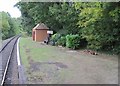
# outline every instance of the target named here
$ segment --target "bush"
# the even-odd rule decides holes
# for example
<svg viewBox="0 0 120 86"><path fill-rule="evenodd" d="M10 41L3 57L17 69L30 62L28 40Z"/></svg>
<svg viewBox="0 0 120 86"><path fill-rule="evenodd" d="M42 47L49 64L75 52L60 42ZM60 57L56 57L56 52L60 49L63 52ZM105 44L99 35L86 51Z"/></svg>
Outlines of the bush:
<svg viewBox="0 0 120 86"><path fill-rule="evenodd" d="M117 44L113 50L114 53L116 54L120 54L120 45L117 46Z"/></svg>
<svg viewBox="0 0 120 86"><path fill-rule="evenodd" d="M28 36L27 32L21 32L22 37L28 37Z"/></svg>
<svg viewBox="0 0 120 86"><path fill-rule="evenodd" d="M62 36L59 40L58 38L57 45L66 46L66 37Z"/></svg>
<svg viewBox="0 0 120 86"><path fill-rule="evenodd" d="M56 45L56 43L58 40L59 38L60 40L61 34L55 33L57 34L52 35L51 39L50 39L53 45Z"/></svg>
<svg viewBox="0 0 120 86"><path fill-rule="evenodd" d="M73 49L78 49L80 44L80 36L78 35L67 35L66 38L66 47Z"/></svg>

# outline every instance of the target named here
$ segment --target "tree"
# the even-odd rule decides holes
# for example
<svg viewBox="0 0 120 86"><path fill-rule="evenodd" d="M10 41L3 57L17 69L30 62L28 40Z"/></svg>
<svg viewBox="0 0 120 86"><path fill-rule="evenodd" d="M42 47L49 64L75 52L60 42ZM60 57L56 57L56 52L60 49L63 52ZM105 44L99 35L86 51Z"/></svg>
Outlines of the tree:
<svg viewBox="0 0 120 86"><path fill-rule="evenodd" d="M71 5L68 3L52 3L48 2L50 3L43 2L37 3L33 2L35 3L28 2L28 3L23 2L19 2L16 6L20 9L23 17L23 18L24 27L25 25L28 29L27 30L28 34L34 26L39 23L42 22L46 24L51 29L55 32L65 32L64 34L72 33L75 34L78 32L78 25L75 24L78 22L78 17L76 9ZM26 22L24 22L24 21L28 21Z"/></svg>
<svg viewBox="0 0 120 86"><path fill-rule="evenodd" d="M21 29L19 26L21 24L17 22L17 19L13 18L11 18L10 14L5 12L0 12L0 14L2 17L1 21L0 19L2 27L1 29L2 31L2 39L6 39L13 36L17 34L19 34L19 33Z"/></svg>
<svg viewBox="0 0 120 86"><path fill-rule="evenodd" d="M21 10L23 22L23 26L26 28L24 30L31 34L32 28L37 24L41 22L46 24L50 29L57 33L60 33L64 35L73 34L79 34L81 37L81 39L85 39L83 41L84 44L85 40L89 43L88 44L87 47L91 49L98 50L109 50L118 53L120 52L120 35L119 37L120 29L120 24L119 26L120 20L120 2L78 2L73 3L65 2L59 2L61 3L55 2L51 3L45 2L36 3L30 2L24 3L26 2L19 2L19 3L15 5Z"/></svg>
<svg viewBox="0 0 120 86"><path fill-rule="evenodd" d="M120 24L119 26L120 19L119 21L120 15L119 16L120 10L120 8L119 3L110 3L97 2L95 3L76 3L76 9L79 9L81 11L79 15L79 23L78 21L79 26L82 28L81 32L82 30L82 37L87 39L85 40L87 40L89 45L88 46L89 48L94 49L103 49L116 51L118 54L120 51L119 52L120 48L120 38L119 34L120 30Z"/></svg>

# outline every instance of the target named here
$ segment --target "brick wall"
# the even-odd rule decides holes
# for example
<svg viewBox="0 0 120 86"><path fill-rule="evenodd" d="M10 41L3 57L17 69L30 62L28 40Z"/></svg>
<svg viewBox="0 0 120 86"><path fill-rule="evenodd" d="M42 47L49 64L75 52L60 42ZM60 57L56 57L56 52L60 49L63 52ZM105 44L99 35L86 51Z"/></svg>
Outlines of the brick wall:
<svg viewBox="0 0 120 86"><path fill-rule="evenodd" d="M37 30L36 28L35 33L35 41L42 42L48 37L47 30L45 29L39 29Z"/></svg>

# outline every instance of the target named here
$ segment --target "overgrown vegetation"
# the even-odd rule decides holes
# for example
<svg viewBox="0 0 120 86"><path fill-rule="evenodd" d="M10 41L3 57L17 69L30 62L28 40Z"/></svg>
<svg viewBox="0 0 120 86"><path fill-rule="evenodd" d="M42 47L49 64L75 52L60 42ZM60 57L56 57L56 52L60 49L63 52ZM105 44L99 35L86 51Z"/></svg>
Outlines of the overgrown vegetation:
<svg viewBox="0 0 120 86"><path fill-rule="evenodd" d="M116 53L120 53L120 10L120 2L77 2L74 3L70 2L56 2L52 3L42 2L38 3L34 2L20 2L15 5L21 10L23 19L23 25L25 26L24 30L31 34L31 30L36 24L41 22L45 23L48 27L56 33L60 33L60 34L65 36L70 34L74 35L79 34L79 36L82 38L79 40L82 40L80 45L84 45L84 41L87 45L87 49L88 48L96 50L103 50L110 51ZM59 43L62 45L62 44L60 41ZM77 46L79 45L74 45Z"/></svg>
<svg viewBox="0 0 120 86"><path fill-rule="evenodd" d="M20 23L21 22L19 18L18 19L14 18L11 18L10 14L2 11L1 13L0 11L0 15L2 19L0 19L0 23L2 23L0 25L2 25L1 29L2 31L2 38L3 40L13 36L17 34L21 33L22 27Z"/></svg>
<svg viewBox="0 0 120 86"><path fill-rule="evenodd" d="M66 38L66 45L68 48L75 49L79 48L80 42L80 37L77 33L76 35L67 35Z"/></svg>
<svg viewBox="0 0 120 86"><path fill-rule="evenodd" d="M59 39L58 38L57 45L66 46L66 38L67 37L63 36Z"/></svg>

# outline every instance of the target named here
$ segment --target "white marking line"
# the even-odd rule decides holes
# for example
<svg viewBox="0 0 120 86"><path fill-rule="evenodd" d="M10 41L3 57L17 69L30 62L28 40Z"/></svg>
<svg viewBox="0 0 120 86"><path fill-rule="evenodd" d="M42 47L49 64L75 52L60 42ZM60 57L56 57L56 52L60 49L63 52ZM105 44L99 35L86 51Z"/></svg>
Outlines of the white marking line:
<svg viewBox="0 0 120 86"><path fill-rule="evenodd" d="M20 61L19 50L19 42L20 38L18 38L17 45L17 58L18 66L22 65L21 64Z"/></svg>

